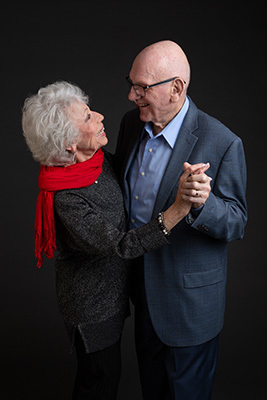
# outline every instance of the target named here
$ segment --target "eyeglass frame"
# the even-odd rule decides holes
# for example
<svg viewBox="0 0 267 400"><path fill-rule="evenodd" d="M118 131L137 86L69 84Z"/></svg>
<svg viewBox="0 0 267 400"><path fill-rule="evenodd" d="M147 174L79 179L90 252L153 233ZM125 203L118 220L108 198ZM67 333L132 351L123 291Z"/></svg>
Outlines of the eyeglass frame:
<svg viewBox="0 0 267 400"><path fill-rule="evenodd" d="M136 89L137 91L138 89L139 88L135 89L134 85L135 86L138 86L144 90L144 91L152 87L153 87L170 82L175 79L180 78L178 79L182 79L183 83L186 84L186 81L181 78L177 76L166 80L149 85L143 86L139 84L134 84L131 80L129 76L128 77L127 75L126 80L131 86L131 88L133 87L136 93ZM142 98L143 96L144 98L145 94L142 96L139 94Z"/></svg>

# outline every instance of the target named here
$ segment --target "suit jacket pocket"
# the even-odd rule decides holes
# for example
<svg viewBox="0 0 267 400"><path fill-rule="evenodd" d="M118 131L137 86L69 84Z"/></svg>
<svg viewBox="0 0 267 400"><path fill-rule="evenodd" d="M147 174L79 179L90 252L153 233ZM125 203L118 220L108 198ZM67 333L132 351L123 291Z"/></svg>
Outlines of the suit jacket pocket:
<svg viewBox="0 0 267 400"><path fill-rule="evenodd" d="M224 271L220 268L216 268L218 269L214 269L207 271L192 273L184 274L183 279L184 288L188 289L192 288L196 288L206 286L212 285L220 282L224 280L225 279L225 275Z"/></svg>

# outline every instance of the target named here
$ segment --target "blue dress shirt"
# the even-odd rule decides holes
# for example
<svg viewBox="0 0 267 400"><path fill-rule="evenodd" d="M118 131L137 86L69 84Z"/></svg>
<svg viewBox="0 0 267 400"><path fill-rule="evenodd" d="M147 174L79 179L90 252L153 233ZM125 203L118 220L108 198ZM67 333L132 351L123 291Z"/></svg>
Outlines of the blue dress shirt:
<svg viewBox="0 0 267 400"><path fill-rule="evenodd" d="M150 221L152 216L154 205L162 178L168 163L175 143L178 137L181 126L189 107L189 101L187 97L180 111L175 117L158 135L154 136L151 123L146 123L142 134L138 152L128 177L131 191L131 203L129 228L134 229Z"/></svg>

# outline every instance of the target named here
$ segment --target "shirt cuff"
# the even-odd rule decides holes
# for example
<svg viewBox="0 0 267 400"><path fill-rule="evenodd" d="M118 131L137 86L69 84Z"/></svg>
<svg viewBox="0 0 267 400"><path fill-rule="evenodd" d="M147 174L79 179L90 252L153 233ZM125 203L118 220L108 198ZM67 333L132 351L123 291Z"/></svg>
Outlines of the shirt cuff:
<svg viewBox="0 0 267 400"><path fill-rule="evenodd" d="M187 223L190 225L192 225L196 218L198 217L202 210L204 206L202 205L201 207L197 208L191 208L190 212L189 213L186 218Z"/></svg>

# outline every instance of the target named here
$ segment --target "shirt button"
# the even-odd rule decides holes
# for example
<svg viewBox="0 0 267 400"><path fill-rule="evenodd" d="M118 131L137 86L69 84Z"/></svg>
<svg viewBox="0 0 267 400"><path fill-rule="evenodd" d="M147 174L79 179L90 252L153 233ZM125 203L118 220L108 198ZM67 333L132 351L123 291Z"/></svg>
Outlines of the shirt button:
<svg viewBox="0 0 267 400"><path fill-rule="evenodd" d="M152 147L151 149L150 147L148 151L151 153L153 151Z"/></svg>
<svg viewBox="0 0 267 400"><path fill-rule="evenodd" d="M137 196L136 194L135 199L138 200L139 198L138 194Z"/></svg>
<svg viewBox="0 0 267 400"><path fill-rule="evenodd" d="M145 174L145 172L141 172L141 175L144 176Z"/></svg>
<svg viewBox="0 0 267 400"><path fill-rule="evenodd" d="M131 219L131 222L134 223L135 221L135 219Z"/></svg>

